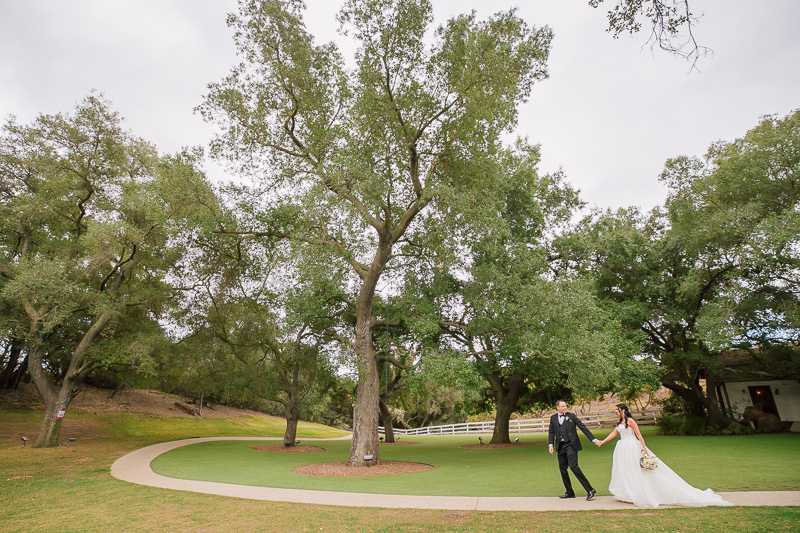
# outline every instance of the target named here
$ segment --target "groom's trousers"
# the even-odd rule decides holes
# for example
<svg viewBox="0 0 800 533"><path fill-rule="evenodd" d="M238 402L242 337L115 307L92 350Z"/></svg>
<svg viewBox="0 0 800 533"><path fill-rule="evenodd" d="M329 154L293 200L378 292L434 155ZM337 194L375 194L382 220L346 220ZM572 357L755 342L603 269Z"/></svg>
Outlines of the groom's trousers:
<svg viewBox="0 0 800 533"><path fill-rule="evenodd" d="M576 478L581 484L587 493L593 489L591 485L578 466L578 457L577 452L569 442L560 443L558 451L558 461L563 483L567 494L571 495L575 495L569 475L568 469L572 471Z"/></svg>

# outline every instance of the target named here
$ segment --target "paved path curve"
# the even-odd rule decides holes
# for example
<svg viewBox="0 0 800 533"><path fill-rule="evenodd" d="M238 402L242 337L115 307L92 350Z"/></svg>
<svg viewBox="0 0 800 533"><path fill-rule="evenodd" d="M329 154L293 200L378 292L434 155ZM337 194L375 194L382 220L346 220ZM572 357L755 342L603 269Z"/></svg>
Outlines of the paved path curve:
<svg viewBox="0 0 800 533"><path fill-rule="evenodd" d="M280 438L236 437L210 437L180 440L152 445L130 453L117 460L111 467L111 473L115 478L132 483L162 488L248 499L337 506L455 510L512 511L614 510L631 510L639 509L631 504L618 501L609 496L600 496L590 501L580 498L564 500L554 497L480 497L428 496L372 494L259 487L224 483L197 481L160 476L152 471L150 464L156 457L173 449L202 442L219 441L252 441L267 440L280 441ZM735 505L748 506L800 506L800 491L765 491L761 492L720 492L721 496ZM307 442L314 440L335 440L331 439L303 439Z"/></svg>

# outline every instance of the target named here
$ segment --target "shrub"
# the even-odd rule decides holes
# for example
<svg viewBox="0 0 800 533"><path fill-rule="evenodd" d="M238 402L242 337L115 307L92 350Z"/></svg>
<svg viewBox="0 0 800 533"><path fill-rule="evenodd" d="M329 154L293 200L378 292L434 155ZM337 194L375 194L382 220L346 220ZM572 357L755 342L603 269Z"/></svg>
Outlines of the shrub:
<svg viewBox="0 0 800 533"><path fill-rule="evenodd" d="M685 434L690 435L706 435L706 426L704 418L695 416L685 417L684 422Z"/></svg>
<svg viewBox="0 0 800 533"><path fill-rule="evenodd" d="M684 430L684 418L678 415L662 414L662 416L657 423L658 429L660 434L669 436L674 435L682 435Z"/></svg>
<svg viewBox="0 0 800 533"><path fill-rule="evenodd" d="M702 417L663 414L657 424L659 429L659 433L663 435L704 435L708 434L705 421Z"/></svg>

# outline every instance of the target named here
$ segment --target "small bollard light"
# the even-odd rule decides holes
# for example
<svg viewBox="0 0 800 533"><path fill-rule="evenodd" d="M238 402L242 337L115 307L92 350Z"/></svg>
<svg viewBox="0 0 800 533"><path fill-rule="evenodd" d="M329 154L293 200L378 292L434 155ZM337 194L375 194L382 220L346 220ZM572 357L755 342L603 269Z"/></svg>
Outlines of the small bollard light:
<svg viewBox="0 0 800 533"><path fill-rule="evenodd" d="M366 461L367 465L367 467L370 467L370 461L373 460L374 455L372 454L367 454L369 455L364 455L364 460Z"/></svg>
<svg viewBox="0 0 800 533"><path fill-rule="evenodd" d="M483 440L481 436L478 437L478 439L481 446L483 444Z"/></svg>
<svg viewBox="0 0 800 533"><path fill-rule="evenodd" d="M25 447L28 439L24 436L22 436L21 439L22 443L22 447Z"/></svg>

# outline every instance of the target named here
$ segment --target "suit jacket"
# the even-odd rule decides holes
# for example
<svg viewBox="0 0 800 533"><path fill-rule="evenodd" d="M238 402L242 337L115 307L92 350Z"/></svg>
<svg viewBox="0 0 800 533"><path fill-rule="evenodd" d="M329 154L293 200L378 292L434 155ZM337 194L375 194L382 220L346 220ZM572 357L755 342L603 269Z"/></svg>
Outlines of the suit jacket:
<svg viewBox="0 0 800 533"><path fill-rule="evenodd" d="M578 427L583 432L590 441L594 441L595 437L576 415L570 412L566 412L564 422L566 429L571 444L576 451L580 451L582 448L577 431ZM555 451L558 451L558 443L555 438L559 428L558 413L551 416L549 428L548 443L554 445Z"/></svg>

